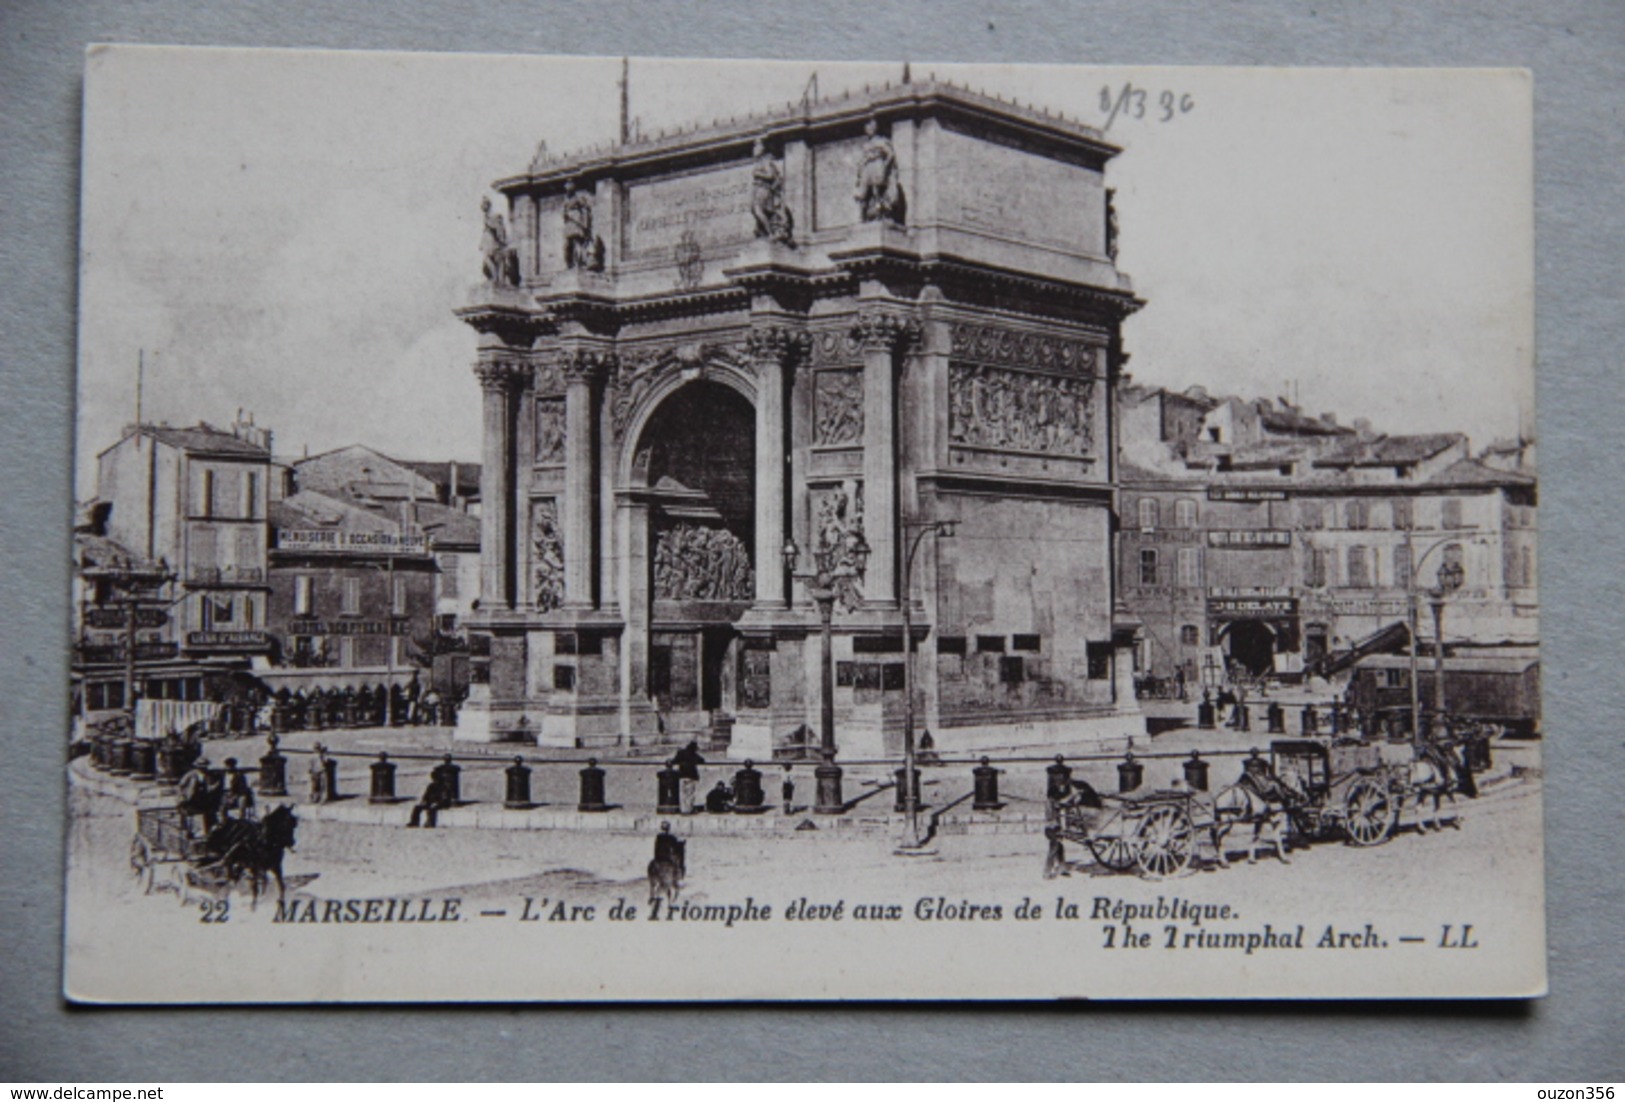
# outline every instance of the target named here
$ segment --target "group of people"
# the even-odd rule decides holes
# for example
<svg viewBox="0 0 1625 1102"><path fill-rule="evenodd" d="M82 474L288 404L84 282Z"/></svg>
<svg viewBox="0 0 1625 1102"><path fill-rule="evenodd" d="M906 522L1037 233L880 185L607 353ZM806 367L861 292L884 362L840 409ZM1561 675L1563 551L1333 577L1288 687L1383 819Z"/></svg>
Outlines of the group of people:
<svg viewBox="0 0 1625 1102"><path fill-rule="evenodd" d="M691 740L668 761L668 768L677 772L679 788L679 806L683 815L694 814L697 810L697 796L700 780L700 767L706 763L695 740ZM708 813L719 814L730 813L735 809L737 795L733 786L720 778L705 796L704 808ZM783 814L789 814L794 808L795 784L792 763L784 762L781 767L779 810Z"/></svg>
<svg viewBox="0 0 1625 1102"><path fill-rule="evenodd" d="M214 770L206 756L198 755L177 784L177 808L190 826L194 822L200 823L205 834L212 832L224 821L233 819L247 821L255 819L255 797L246 775L234 757L225 758L223 771Z"/></svg>
<svg viewBox="0 0 1625 1102"><path fill-rule="evenodd" d="M449 725L455 722L455 703L432 687L424 691L415 672L408 684L349 686L303 690L278 689L269 699L267 719L272 730L293 731L382 726L429 725Z"/></svg>

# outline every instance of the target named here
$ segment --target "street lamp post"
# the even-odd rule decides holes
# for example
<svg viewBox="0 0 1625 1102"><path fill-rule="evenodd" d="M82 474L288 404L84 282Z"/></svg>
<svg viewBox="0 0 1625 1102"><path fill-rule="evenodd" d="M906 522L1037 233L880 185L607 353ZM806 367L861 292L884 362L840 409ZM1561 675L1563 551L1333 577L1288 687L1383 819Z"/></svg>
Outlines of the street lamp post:
<svg viewBox="0 0 1625 1102"><path fill-rule="evenodd" d="M786 570L792 579L803 581L819 611L821 630L821 656L820 765L816 767L817 794L814 809L819 814L838 814L846 810L841 790L842 770L834 761L837 751L834 728L834 670L832 640L833 607L838 598L849 608L855 603L855 579L861 572L870 550L861 532L854 529L840 547L824 546L814 552L814 572L796 572L800 552L793 540L787 541L782 552Z"/></svg>
<svg viewBox="0 0 1625 1102"><path fill-rule="evenodd" d="M905 699L903 745L904 751L903 800L907 816L907 831L901 847L906 850L919 850L923 844L920 834L918 789L915 782L916 760L914 737L914 665L915 643L912 630L912 562L921 542L929 533L951 538L955 527L952 521L907 522L903 526L905 536L912 529L915 533L905 557L902 578L902 609L905 647L904 682Z"/></svg>
<svg viewBox="0 0 1625 1102"><path fill-rule="evenodd" d="M1410 529L1406 529L1406 547L1411 560L1407 588L1408 603L1410 704L1412 725L1411 739L1414 745L1421 739L1418 641L1419 631L1420 595L1416 582L1421 567L1430 554L1442 547L1461 542L1455 535L1434 542L1425 549L1420 559L1415 558ZM1442 718L1445 700L1442 623L1444 600L1465 583L1465 570L1460 562L1447 561L1440 566L1436 576L1436 586L1429 590L1429 599L1434 623L1435 675L1434 705L1436 713Z"/></svg>

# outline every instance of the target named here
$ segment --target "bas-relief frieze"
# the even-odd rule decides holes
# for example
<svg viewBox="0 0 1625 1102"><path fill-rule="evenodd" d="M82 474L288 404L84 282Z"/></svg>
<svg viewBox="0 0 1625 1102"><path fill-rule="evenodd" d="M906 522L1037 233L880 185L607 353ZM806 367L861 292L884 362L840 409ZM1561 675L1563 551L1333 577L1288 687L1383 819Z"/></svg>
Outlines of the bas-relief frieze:
<svg viewBox="0 0 1625 1102"><path fill-rule="evenodd" d="M861 441L864 424L863 391L863 373L858 369L844 370L818 370L814 374L814 444L825 446L857 444Z"/></svg>
<svg viewBox="0 0 1625 1102"><path fill-rule="evenodd" d="M1093 445L1093 379L1049 374L977 364L954 362L949 364L949 438L955 444L1066 456L1088 455Z"/></svg>
<svg viewBox="0 0 1625 1102"><path fill-rule="evenodd" d="M679 522L658 532L653 559L654 594L659 599L748 601L754 593L754 580L749 549L737 535L725 528Z"/></svg>
<svg viewBox="0 0 1625 1102"><path fill-rule="evenodd" d="M1100 349L1088 342L1047 335L1012 330L1001 326L956 322L950 326L950 354L955 359L1066 371L1086 375L1095 374Z"/></svg>
<svg viewBox="0 0 1625 1102"><path fill-rule="evenodd" d="M532 602L538 611L547 612L562 606L564 596L564 550L562 534L559 524L557 501L550 498L534 501L532 508L531 543Z"/></svg>

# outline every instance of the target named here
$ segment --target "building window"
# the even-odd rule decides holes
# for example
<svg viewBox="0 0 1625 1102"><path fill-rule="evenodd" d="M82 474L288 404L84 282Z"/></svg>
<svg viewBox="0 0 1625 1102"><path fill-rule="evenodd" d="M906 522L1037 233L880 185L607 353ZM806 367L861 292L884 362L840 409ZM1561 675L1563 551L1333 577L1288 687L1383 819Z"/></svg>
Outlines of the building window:
<svg viewBox="0 0 1625 1102"><path fill-rule="evenodd" d="M1400 543L1393 548L1393 582L1396 587L1406 589L1410 588L1412 575L1411 560L1411 548L1406 544Z"/></svg>
<svg viewBox="0 0 1625 1102"><path fill-rule="evenodd" d="M1520 575L1521 586L1530 587L1535 584L1534 552L1529 546L1519 549Z"/></svg>
<svg viewBox="0 0 1625 1102"><path fill-rule="evenodd" d="M1138 503L1139 526L1143 529L1151 529L1157 527L1159 509L1157 500L1151 498L1141 498Z"/></svg>
<svg viewBox="0 0 1625 1102"><path fill-rule="evenodd" d="M1318 501L1301 501L1299 507L1300 525L1307 530L1321 530L1324 526L1324 504Z"/></svg>
<svg viewBox="0 0 1625 1102"><path fill-rule="evenodd" d="M314 577L309 575L297 575L294 579L294 615L299 616L311 616L313 609Z"/></svg>
<svg viewBox="0 0 1625 1102"><path fill-rule="evenodd" d="M1111 676L1112 654L1111 644L1107 642L1086 642L1087 676L1088 680L1109 680Z"/></svg>
<svg viewBox="0 0 1625 1102"><path fill-rule="evenodd" d="M1462 502L1457 498L1445 498L1442 502L1441 510L1442 520L1442 527L1446 529L1458 529L1463 527Z"/></svg>
<svg viewBox="0 0 1625 1102"><path fill-rule="evenodd" d="M211 518L215 515L215 472L206 469L202 472L201 493L199 513L202 517Z"/></svg>
<svg viewBox="0 0 1625 1102"><path fill-rule="evenodd" d="M230 594L219 595L213 594L205 594L202 599L202 630L209 631L232 624L234 620L234 600Z"/></svg>
<svg viewBox="0 0 1625 1102"><path fill-rule="evenodd" d="M554 665L553 672L553 686L556 691L573 691L575 684L575 669L572 665ZM666 673L666 679L669 685L670 671L668 665Z"/></svg>
<svg viewBox="0 0 1625 1102"><path fill-rule="evenodd" d="M938 637L936 647L938 655L964 656L967 651L967 640L965 636L955 635L944 635Z"/></svg>
<svg viewBox="0 0 1625 1102"><path fill-rule="evenodd" d="M255 625L255 601L252 595L244 594L242 604L242 620L241 627L245 629L252 629Z"/></svg>
<svg viewBox="0 0 1625 1102"><path fill-rule="evenodd" d="M456 554L443 554L436 557L441 574L440 583L440 594L445 597L454 598L459 596L458 576L459 558Z"/></svg>
<svg viewBox="0 0 1625 1102"><path fill-rule="evenodd" d="M1195 501L1190 499L1180 499L1175 505L1175 526L1182 528L1191 528L1197 525L1197 505Z"/></svg>
<svg viewBox="0 0 1625 1102"><path fill-rule="evenodd" d="M406 614L407 608L407 577L396 574L391 576L391 614L395 616L402 616Z"/></svg>
<svg viewBox="0 0 1625 1102"><path fill-rule="evenodd" d="M249 471L245 473L244 485L245 497L242 515L247 519L255 519L257 515L257 504L259 493L259 472Z"/></svg>
<svg viewBox="0 0 1625 1102"><path fill-rule="evenodd" d="M235 563L239 571L251 571L257 567L259 560L260 542L262 537L259 529L254 527L239 527L236 532L235 541ZM245 580L259 580L244 574L239 574Z"/></svg>
<svg viewBox="0 0 1625 1102"><path fill-rule="evenodd" d="M1396 498L1391 503L1394 527L1401 530L1411 530L1414 526L1414 514L1413 503L1410 498Z"/></svg>
<svg viewBox="0 0 1625 1102"><path fill-rule="evenodd" d="M1346 528L1357 530L1362 530L1369 527L1369 508L1368 503L1362 500L1350 500L1345 505Z"/></svg>
<svg viewBox="0 0 1625 1102"><path fill-rule="evenodd" d="M1326 549L1316 548L1309 548L1305 564L1306 568L1305 584L1310 587L1320 588L1330 584L1329 569L1330 554Z"/></svg>
<svg viewBox="0 0 1625 1102"><path fill-rule="evenodd" d="M345 576L342 580L342 614L355 615L361 613L361 593L360 578L353 576Z"/></svg>
<svg viewBox="0 0 1625 1102"><path fill-rule="evenodd" d="M1148 586L1157 584L1157 553L1155 549L1146 548L1140 550L1139 567L1139 584Z"/></svg>
<svg viewBox="0 0 1625 1102"><path fill-rule="evenodd" d="M1011 640L1011 647L1012 651L1037 652L1041 650L1041 637L1037 634L1014 634Z"/></svg>
<svg viewBox="0 0 1625 1102"><path fill-rule="evenodd" d="M1012 685L1021 684L1024 680L1024 659L1020 656L1001 656L999 660L999 679L1001 684Z"/></svg>
<svg viewBox="0 0 1625 1102"><path fill-rule="evenodd" d="M1177 552L1178 585L1192 587L1201 585L1200 551L1196 548L1180 548Z"/></svg>
<svg viewBox="0 0 1625 1102"><path fill-rule="evenodd" d="M976 639L976 648L979 653L1003 653L1005 649L1005 640L1004 636L978 635Z"/></svg>
<svg viewBox="0 0 1625 1102"><path fill-rule="evenodd" d="M1185 624L1180 627L1180 644L1187 647L1200 646L1200 632L1198 626L1193 624Z"/></svg>
<svg viewBox="0 0 1625 1102"><path fill-rule="evenodd" d="M1371 585L1369 557L1368 549L1360 544L1348 547L1347 562L1348 586L1355 588L1365 588Z"/></svg>

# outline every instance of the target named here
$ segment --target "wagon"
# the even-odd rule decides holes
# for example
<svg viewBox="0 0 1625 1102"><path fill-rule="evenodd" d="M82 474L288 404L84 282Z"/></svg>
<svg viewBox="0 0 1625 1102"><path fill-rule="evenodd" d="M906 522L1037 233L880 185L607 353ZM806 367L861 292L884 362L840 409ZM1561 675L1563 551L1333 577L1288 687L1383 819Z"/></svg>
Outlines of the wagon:
<svg viewBox="0 0 1625 1102"><path fill-rule="evenodd" d="M1062 806L1058 826L1062 838L1086 846L1100 865L1118 873L1137 868L1146 878L1161 879L1182 873L1194 860L1199 840L1204 836L1211 837L1213 822L1212 806L1194 791L1167 789L1129 795L1100 795L1100 807Z"/></svg>
<svg viewBox="0 0 1625 1102"><path fill-rule="evenodd" d="M130 865L145 893L153 892L159 870L168 867L180 873L173 882L209 887L216 886L210 882L221 874L211 866L213 855L204 839L194 833L186 816L173 805L137 808L137 827L131 842Z"/></svg>
<svg viewBox="0 0 1625 1102"><path fill-rule="evenodd" d="M1373 846L1388 840L1393 830L1404 785L1403 765L1385 761L1381 744L1353 739L1326 740L1274 740L1270 746L1271 769L1285 786L1299 795L1286 807L1293 833L1310 839L1340 836L1358 846Z"/></svg>

